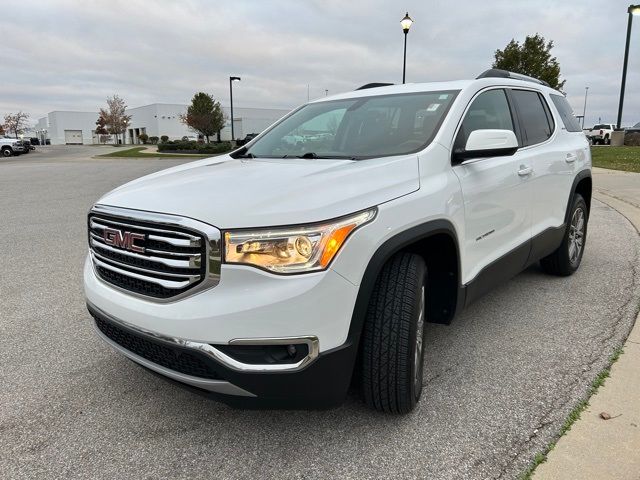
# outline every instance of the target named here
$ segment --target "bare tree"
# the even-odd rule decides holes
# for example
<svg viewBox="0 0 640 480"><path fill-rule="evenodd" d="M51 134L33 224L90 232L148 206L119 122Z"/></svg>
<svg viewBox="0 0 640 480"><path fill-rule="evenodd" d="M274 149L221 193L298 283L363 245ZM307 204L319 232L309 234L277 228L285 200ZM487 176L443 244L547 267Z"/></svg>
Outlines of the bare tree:
<svg viewBox="0 0 640 480"><path fill-rule="evenodd" d="M101 108L99 112L99 117L98 121L103 121L109 133L117 136L125 133L127 124L130 122L131 116L125 114L127 106L122 98L117 95L113 95L113 97L107 97L107 109ZM123 137L123 144L124 142L124 135Z"/></svg>
<svg viewBox="0 0 640 480"><path fill-rule="evenodd" d="M20 111L14 114L9 114L5 115L4 120L4 129L10 134L12 133L18 139L18 135L23 132L28 125L29 114Z"/></svg>

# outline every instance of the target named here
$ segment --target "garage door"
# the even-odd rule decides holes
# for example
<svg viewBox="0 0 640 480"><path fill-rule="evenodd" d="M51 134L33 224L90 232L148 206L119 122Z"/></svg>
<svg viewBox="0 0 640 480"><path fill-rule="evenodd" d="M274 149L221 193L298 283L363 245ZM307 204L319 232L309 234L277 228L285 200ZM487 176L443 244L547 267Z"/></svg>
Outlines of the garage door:
<svg viewBox="0 0 640 480"><path fill-rule="evenodd" d="M83 143L82 134L82 130L65 130L65 143L68 144L81 144Z"/></svg>

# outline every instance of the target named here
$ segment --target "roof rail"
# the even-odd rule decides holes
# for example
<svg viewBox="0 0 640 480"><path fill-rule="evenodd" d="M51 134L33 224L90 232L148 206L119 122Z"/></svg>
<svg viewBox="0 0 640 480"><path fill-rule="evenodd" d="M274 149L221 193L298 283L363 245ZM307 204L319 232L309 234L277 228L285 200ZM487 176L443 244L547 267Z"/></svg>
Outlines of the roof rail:
<svg viewBox="0 0 640 480"><path fill-rule="evenodd" d="M390 86L395 85L392 83L368 83L356 89L357 90L361 90L365 89L381 87Z"/></svg>
<svg viewBox="0 0 640 480"><path fill-rule="evenodd" d="M475 78L477 79L486 78L510 78L516 80L528 81L534 83L550 87L548 82L532 77L525 75L504 70L492 68L485 71Z"/></svg>

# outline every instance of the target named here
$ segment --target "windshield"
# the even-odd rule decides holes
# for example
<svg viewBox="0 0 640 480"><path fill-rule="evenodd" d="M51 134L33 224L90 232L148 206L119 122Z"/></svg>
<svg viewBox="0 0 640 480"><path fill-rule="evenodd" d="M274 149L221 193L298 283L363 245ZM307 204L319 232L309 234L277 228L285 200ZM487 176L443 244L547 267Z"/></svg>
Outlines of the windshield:
<svg viewBox="0 0 640 480"><path fill-rule="evenodd" d="M335 158L356 159L407 154L421 150L433 139L458 91L438 91L364 97L315 103L305 105L281 121L243 152L245 156L269 158L299 157L304 158Z"/></svg>

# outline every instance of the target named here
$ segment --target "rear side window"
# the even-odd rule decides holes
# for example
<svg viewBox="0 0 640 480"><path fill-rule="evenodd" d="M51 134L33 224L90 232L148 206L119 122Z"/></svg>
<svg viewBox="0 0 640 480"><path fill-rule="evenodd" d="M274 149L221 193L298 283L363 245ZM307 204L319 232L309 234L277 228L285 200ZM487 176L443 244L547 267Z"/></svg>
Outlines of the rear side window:
<svg viewBox="0 0 640 480"><path fill-rule="evenodd" d="M470 106L465 116L455 141L454 148L455 151L464 151L468 137L474 130L491 129L501 129L514 131L514 127L508 102L504 90L500 89L496 89L481 93L473 102Z"/></svg>
<svg viewBox="0 0 640 480"><path fill-rule="evenodd" d="M540 94L534 91L522 90L512 90L512 95L517 108L519 121L522 127L524 137L523 142L524 146L534 145L545 141L551 136L553 129L553 120L546 104Z"/></svg>
<svg viewBox="0 0 640 480"><path fill-rule="evenodd" d="M555 106L559 113L563 123L567 131L574 132L581 132L582 130L579 123L574 114L568 102L564 96L551 94L550 96Z"/></svg>

